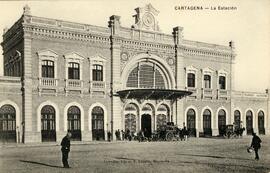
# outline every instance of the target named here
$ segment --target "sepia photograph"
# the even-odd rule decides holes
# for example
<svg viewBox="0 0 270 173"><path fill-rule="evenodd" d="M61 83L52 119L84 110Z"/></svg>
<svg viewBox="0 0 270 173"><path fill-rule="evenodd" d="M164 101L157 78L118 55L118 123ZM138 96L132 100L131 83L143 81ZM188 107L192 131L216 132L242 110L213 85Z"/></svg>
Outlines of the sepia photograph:
<svg viewBox="0 0 270 173"><path fill-rule="evenodd" d="M0 145L0 173L87 173L225 173L237 172L242 173L270 173L270 11L270 0L173 0L169 1L155 0L61 0L55 1L51 0L9 1L0 0Z"/></svg>

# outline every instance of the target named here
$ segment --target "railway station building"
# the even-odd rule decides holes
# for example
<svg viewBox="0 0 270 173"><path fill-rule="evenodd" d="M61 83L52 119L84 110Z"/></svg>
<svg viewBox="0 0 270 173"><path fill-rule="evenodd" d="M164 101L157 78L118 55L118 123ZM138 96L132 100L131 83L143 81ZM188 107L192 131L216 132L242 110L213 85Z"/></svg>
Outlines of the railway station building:
<svg viewBox="0 0 270 173"><path fill-rule="evenodd" d="M121 24L120 16L113 15L108 18L108 25L104 27L34 16L28 6L24 7L22 16L8 29L4 29L2 46L4 61L4 76L0 76L0 138L2 142L10 142L25 143L54 141L59 142L69 130L73 135L73 140L83 141L106 140L108 130L112 133L115 140L115 130L129 130L134 133L142 129L154 132L167 122L172 122L181 128L185 125L190 130L192 135L197 137L201 134L212 136L219 135L221 125L233 124L247 128L244 135L250 135L252 131L261 134L270 134L270 103L268 90L262 93L235 91L236 82L234 79L236 54L233 40L225 46L184 39L183 27L177 26L173 28L171 34L161 33L156 17L159 12L150 3L144 7L136 8L135 21L131 27L126 27Z"/></svg>

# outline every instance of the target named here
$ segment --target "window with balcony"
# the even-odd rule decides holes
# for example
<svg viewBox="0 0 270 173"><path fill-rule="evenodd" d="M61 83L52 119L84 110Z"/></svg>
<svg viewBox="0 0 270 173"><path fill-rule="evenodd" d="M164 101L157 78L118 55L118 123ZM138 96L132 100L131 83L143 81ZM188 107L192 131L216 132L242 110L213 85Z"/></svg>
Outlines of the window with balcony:
<svg viewBox="0 0 270 173"><path fill-rule="evenodd" d="M211 86L211 76L209 75L204 75L204 88L209 88L210 90Z"/></svg>
<svg viewBox="0 0 270 173"><path fill-rule="evenodd" d="M54 78L54 62L49 60L43 60L42 63L42 77L45 78Z"/></svg>
<svg viewBox="0 0 270 173"><path fill-rule="evenodd" d="M74 79L79 80L80 78L80 64L78 63L73 62L69 62L68 65L68 79Z"/></svg>
<svg viewBox="0 0 270 173"><path fill-rule="evenodd" d="M226 77L224 76L219 76L219 89L221 89L225 90L226 88Z"/></svg>
<svg viewBox="0 0 270 173"><path fill-rule="evenodd" d="M92 77L93 81L103 81L103 67L104 66L95 64L93 65L92 74L93 76Z"/></svg>
<svg viewBox="0 0 270 173"><path fill-rule="evenodd" d="M52 89L56 89L54 88L58 85L57 76L57 62L58 56L54 51L50 50L41 50L43 51L38 51L37 53L39 60L38 70L39 86L39 91L43 91L41 90L49 88Z"/></svg>
<svg viewBox="0 0 270 173"><path fill-rule="evenodd" d="M191 73L188 73L187 78L187 87L195 87L195 74Z"/></svg>

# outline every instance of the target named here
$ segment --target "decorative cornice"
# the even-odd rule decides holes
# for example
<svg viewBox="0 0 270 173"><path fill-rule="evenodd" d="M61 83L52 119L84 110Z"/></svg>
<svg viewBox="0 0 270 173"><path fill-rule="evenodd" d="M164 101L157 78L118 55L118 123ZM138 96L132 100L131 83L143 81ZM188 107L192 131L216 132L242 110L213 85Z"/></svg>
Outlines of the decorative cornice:
<svg viewBox="0 0 270 173"><path fill-rule="evenodd" d="M169 52L173 53L174 51L174 47L173 45L163 44L156 43L152 42L143 41L139 41L127 39L121 39L121 43L122 47L126 48L137 49L142 51L143 50L147 51L149 50L155 52L155 51L160 52Z"/></svg>
<svg viewBox="0 0 270 173"><path fill-rule="evenodd" d="M236 91L232 91L232 97L235 99L241 99L241 98L245 99L249 98L250 99L266 99L264 100L268 99L268 94L266 93L252 92Z"/></svg>

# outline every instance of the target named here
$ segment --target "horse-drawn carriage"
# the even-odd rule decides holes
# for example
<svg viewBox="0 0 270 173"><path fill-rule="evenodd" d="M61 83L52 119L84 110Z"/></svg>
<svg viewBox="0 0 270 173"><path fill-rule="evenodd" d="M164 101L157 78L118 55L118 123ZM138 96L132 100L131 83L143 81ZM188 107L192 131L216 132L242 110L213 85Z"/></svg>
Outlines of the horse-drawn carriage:
<svg viewBox="0 0 270 173"><path fill-rule="evenodd" d="M175 125L174 124L173 122L169 122L165 125L160 126L158 130L154 133L153 132L152 139L155 141L161 140L166 141L171 141L176 139L177 140L179 139L181 134L181 130Z"/></svg>
<svg viewBox="0 0 270 173"><path fill-rule="evenodd" d="M238 127L233 126L235 125L229 124L231 125L226 125L225 128L224 137L229 138L237 138L241 137L245 129L246 128Z"/></svg>

